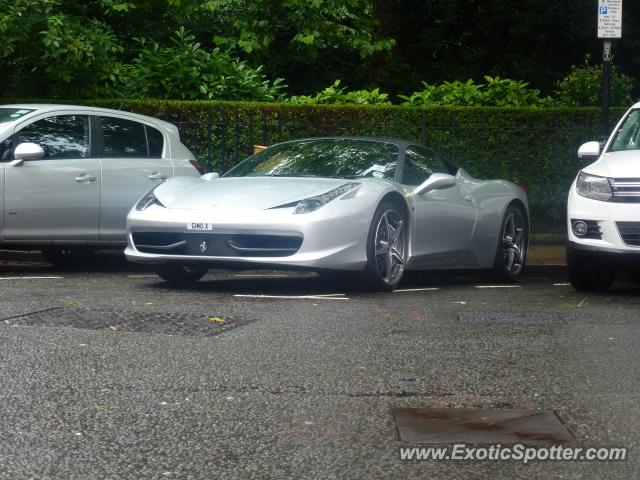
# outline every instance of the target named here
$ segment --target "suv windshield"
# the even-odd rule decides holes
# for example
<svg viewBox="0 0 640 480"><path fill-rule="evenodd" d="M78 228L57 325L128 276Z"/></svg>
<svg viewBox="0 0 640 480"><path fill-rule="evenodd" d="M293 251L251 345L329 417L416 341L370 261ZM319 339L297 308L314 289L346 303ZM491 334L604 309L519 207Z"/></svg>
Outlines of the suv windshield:
<svg viewBox="0 0 640 480"><path fill-rule="evenodd" d="M609 150L610 152L629 150L640 150L640 109L632 110L614 136L614 140Z"/></svg>
<svg viewBox="0 0 640 480"><path fill-rule="evenodd" d="M23 116L33 111L32 109L27 109L5 108L0 108L0 123L4 123L11 122L18 119Z"/></svg>
<svg viewBox="0 0 640 480"><path fill-rule="evenodd" d="M311 139L275 145L247 159L229 171L224 177L261 176L303 176L348 177L373 176L380 178L394 179L399 150L397 145L380 141L357 139Z"/></svg>

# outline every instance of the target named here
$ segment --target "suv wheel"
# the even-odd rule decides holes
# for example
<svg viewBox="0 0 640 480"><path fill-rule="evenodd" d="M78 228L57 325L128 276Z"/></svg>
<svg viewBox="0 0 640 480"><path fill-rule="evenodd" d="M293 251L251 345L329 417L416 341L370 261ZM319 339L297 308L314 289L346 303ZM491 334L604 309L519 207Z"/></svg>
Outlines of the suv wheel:
<svg viewBox="0 0 640 480"><path fill-rule="evenodd" d="M584 266L584 260L577 258L573 255L567 252L567 264L570 282L577 291L596 291L603 292L608 290L612 285L615 279L615 271L604 269L589 269Z"/></svg>

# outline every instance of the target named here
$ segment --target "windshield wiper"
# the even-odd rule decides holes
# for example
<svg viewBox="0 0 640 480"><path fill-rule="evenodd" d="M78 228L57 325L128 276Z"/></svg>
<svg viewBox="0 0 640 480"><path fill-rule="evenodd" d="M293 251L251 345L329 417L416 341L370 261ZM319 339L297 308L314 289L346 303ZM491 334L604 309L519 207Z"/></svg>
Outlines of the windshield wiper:
<svg viewBox="0 0 640 480"><path fill-rule="evenodd" d="M268 174L264 176L279 177L315 177L318 175L299 173L291 173L287 174Z"/></svg>

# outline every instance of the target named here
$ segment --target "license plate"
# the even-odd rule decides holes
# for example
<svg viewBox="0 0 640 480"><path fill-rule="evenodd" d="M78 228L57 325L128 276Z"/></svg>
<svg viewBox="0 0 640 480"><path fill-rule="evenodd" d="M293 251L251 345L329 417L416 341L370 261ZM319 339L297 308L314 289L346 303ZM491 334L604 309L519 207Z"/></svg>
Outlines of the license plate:
<svg viewBox="0 0 640 480"><path fill-rule="evenodd" d="M189 222L191 223L187 223L187 230L204 231L212 231L213 229L213 224L210 222Z"/></svg>

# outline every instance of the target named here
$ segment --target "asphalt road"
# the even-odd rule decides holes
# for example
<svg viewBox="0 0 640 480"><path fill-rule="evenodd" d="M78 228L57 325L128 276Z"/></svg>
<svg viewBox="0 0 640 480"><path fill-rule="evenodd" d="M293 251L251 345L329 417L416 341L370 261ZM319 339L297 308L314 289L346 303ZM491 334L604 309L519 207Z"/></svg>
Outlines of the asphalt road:
<svg viewBox="0 0 640 480"><path fill-rule="evenodd" d="M532 269L517 287L496 288L473 276L443 275L413 276L395 293L365 293L310 274L278 272L214 272L192 289L171 289L149 272L128 267L119 258L111 258L84 272L66 272L49 267L34 256L0 260L0 479L294 478L341 479L356 478L503 479L524 478L636 479L640 477L640 356L640 287L621 284L605 295L574 293L561 269ZM400 443L390 410L397 405L484 408L534 408L555 410L576 434L580 446L623 446L631 448L628 461L613 463L559 462L400 462Z"/></svg>

